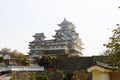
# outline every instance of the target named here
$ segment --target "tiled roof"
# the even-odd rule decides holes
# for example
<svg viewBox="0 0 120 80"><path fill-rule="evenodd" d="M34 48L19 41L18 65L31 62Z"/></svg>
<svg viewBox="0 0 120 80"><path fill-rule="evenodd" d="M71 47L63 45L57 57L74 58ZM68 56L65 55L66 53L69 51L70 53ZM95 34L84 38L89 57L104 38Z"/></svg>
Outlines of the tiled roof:
<svg viewBox="0 0 120 80"><path fill-rule="evenodd" d="M93 56L91 57L68 57L67 59L67 57L60 59L62 60L58 62L59 66L60 69L65 70L88 70L86 69L92 66L97 64L95 63L98 62L105 62L107 58L106 56Z"/></svg>

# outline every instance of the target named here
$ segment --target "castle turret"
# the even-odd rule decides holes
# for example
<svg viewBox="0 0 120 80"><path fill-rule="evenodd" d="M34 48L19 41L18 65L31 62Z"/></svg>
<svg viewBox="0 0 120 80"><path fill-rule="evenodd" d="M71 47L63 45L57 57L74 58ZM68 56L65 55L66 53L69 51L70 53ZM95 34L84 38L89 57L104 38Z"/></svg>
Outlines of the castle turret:
<svg viewBox="0 0 120 80"><path fill-rule="evenodd" d="M47 37L44 36L44 33L37 33L34 35L32 36L36 39L33 41L45 41L43 40Z"/></svg>

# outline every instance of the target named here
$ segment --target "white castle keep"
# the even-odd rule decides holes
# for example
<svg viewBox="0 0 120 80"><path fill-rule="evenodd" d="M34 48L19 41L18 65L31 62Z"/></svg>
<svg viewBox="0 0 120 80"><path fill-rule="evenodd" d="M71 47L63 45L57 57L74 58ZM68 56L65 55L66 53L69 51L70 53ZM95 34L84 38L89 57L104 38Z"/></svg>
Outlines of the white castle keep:
<svg viewBox="0 0 120 80"><path fill-rule="evenodd" d="M46 37L45 37L44 33L35 33L35 35L33 35L34 39L34 41L30 42L29 47L30 48L30 52L29 53L31 57L38 57L44 55L58 56L59 55L66 55L70 57L71 56L81 56L82 54L82 48L83 50L82 45L83 45L80 38L79 39L79 34L75 31L75 27L73 23L70 22L65 19L64 19L62 23L61 23L57 25L61 28L57 30L56 31L55 29L56 33L53 37L55 38L50 40L45 40Z"/></svg>

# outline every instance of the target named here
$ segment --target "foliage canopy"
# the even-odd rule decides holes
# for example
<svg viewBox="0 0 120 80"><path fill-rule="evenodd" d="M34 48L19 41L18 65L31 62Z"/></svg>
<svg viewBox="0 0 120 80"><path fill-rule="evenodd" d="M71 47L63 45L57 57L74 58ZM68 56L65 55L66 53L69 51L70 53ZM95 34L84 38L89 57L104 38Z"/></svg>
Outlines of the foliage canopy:
<svg viewBox="0 0 120 80"><path fill-rule="evenodd" d="M119 70L120 68L120 25L118 24L116 24L117 28L112 31L113 33L112 37L109 38L109 42L106 44L103 45L105 46L109 49L106 51L108 53L109 59L109 60L113 66L117 66Z"/></svg>

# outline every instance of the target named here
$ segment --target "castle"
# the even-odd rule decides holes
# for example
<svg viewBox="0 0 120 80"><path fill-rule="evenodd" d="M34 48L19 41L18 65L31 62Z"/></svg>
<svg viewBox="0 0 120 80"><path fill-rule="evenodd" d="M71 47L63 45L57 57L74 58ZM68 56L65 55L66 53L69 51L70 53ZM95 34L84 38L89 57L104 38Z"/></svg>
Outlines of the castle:
<svg viewBox="0 0 120 80"><path fill-rule="evenodd" d="M13 78L12 79L20 80L18 79L25 80L33 79L36 77L41 77L41 75L47 79L47 78L51 80L92 80L119 80L120 78L120 72L118 72L115 70L119 67L115 66L112 66L108 60L109 56L94 56L88 57L82 56L84 57L78 57L82 55L82 45L83 45L80 38L79 37L78 33L75 31L75 27L74 24L64 19L62 23L58 24L59 27L60 25L60 29L56 30L55 29L56 33L53 37L55 38L50 40L45 40L46 37L45 37L44 33L35 33L37 34L33 35L34 39L34 41L30 42L29 46L30 50L29 55L30 59L28 60L31 61L31 66L6 66L5 64L3 68L1 65L1 72L2 74L11 73ZM10 60L16 61L15 60L15 58L9 59L7 58L6 61L10 63ZM6 57L8 57L8 55L4 56ZM20 58L19 59L17 58L16 60L19 60ZM14 65L16 64L13 61ZM49 55L51 56L47 56L45 55ZM55 59L54 57L55 55L56 57ZM40 58L41 56L43 57L41 58ZM37 62L37 66L36 64ZM53 59L52 57L53 56ZM76 57L73 57L74 56ZM39 58L41 59L38 59ZM35 76L36 75L38 76ZM65 76L62 76L63 75ZM31 76L33 77L30 77Z"/></svg>
<svg viewBox="0 0 120 80"><path fill-rule="evenodd" d="M75 27L73 23L68 21L64 18L64 20L59 24L57 25L61 28L57 30L56 31L55 29L56 33L53 37L55 38L50 40L45 40L46 37L45 37L44 33L35 33L35 35L33 35L34 39L34 41L30 42L29 47L30 51L29 53L32 58L34 57L38 57L46 54L49 55L53 56L62 55L66 55L70 57L71 56L81 56L82 54L82 48L83 50L82 45L83 45L80 38L79 39L79 34L75 31Z"/></svg>

